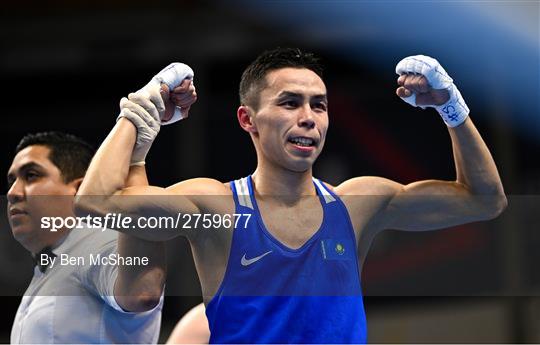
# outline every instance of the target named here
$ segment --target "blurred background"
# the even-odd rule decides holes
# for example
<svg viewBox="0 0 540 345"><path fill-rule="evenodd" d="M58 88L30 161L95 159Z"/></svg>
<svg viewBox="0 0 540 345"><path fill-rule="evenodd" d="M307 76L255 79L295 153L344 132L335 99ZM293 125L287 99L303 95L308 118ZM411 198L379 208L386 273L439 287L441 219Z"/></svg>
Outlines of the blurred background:
<svg viewBox="0 0 540 345"><path fill-rule="evenodd" d="M236 121L238 83L243 69L262 51L279 46L300 47L317 53L323 59L330 106L330 127L326 147L315 167L315 176L334 184L359 175L379 175L404 183L428 178L455 179L450 140L445 126L435 111L410 107L395 96L395 64L407 55L424 54L436 57L453 78L471 109L471 115L495 157L510 203L506 212L496 220L433 232L415 234L387 231L377 238L371 250L363 274L370 343L540 343L540 225L540 159L540 4L536 1L216 1L15 1L3 2L0 17L0 73L3 83L0 172L5 177L17 143L26 133L56 129L76 134L98 147L116 121L119 98L142 87L159 69L176 60L189 64L194 70L199 101L191 109L189 120L163 129L146 162L151 183L163 187L191 177L204 176L226 181L245 176L254 170L256 159L249 136L241 130ZM18 303L32 275L30 255L12 238L4 214L2 218L0 279L3 309L0 342L9 342L9 333ZM161 339L165 341L179 316L202 300L188 244L180 238L169 243L170 268ZM6 191L6 180L1 178L0 188Z"/></svg>

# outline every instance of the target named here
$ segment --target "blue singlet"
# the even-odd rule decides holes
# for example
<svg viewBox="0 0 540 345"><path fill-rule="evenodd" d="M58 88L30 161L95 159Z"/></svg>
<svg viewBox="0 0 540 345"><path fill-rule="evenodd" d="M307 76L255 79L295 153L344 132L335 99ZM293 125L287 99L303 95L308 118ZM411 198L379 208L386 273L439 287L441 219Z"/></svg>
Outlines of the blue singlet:
<svg viewBox="0 0 540 345"><path fill-rule="evenodd" d="M366 343L366 323L362 297L354 231L346 207L338 197L318 180L313 180L324 211L323 222L318 231L303 245L297 249L288 248L271 235L264 225L254 196L251 175L231 183L237 214L252 214L244 229L246 217L242 218L233 233L231 248L226 270L221 286L206 308L211 334L209 343Z"/></svg>

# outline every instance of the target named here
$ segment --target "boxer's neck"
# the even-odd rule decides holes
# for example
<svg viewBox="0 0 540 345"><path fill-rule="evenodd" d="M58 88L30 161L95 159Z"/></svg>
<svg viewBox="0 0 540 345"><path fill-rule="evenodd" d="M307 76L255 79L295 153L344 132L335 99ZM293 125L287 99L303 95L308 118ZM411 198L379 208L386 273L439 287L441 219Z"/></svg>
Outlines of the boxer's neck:
<svg viewBox="0 0 540 345"><path fill-rule="evenodd" d="M317 195L312 179L312 168L304 172L295 172L278 167L266 166L258 166L257 170L253 173L253 181L255 192L260 195L277 196L287 197L288 200L297 198L299 199L303 196Z"/></svg>

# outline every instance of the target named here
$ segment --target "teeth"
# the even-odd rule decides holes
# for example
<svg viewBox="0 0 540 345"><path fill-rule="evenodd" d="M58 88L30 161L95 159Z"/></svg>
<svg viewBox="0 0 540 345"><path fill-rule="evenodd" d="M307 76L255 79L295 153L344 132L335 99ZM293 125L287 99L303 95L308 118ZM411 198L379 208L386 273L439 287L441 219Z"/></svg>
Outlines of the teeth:
<svg viewBox="0 0 540 345"><path fill-rule="evenodd" d="M301 146L309 146L313 145L313 140L308 138L300 137L294 137L296 138L292 138L291 141L292 142Z"/></svg>

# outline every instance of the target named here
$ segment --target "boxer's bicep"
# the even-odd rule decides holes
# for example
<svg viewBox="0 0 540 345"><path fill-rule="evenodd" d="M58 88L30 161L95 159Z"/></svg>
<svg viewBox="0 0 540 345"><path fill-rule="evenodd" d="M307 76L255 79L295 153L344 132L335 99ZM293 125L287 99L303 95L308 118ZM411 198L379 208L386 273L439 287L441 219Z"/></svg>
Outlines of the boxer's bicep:
<svg viewBox="0 0 540 345"><path fill-rule="evenodd" d="M199 208L194 203L191 195L184 195L178 191L173 190L166 188L151 186L133 186L124 189L111 197L112 207L119 210L123 210L124 212L143 217L168 216L175 216L179 213L183 214L188 213L195 213L199 212Z"/></svg>
<svg viewBox="0 0 540 345"><path fill-rule="evenodd" d="M170 239L180 235L185 235L180 223L181 215L197 213L200 211L190 198L186 196L174 194L166 189L152 186L132 186L118 191L112 195L105 196L99 195L78 195L75 210L77 216L85 219L93 224L99 224L99 227L115 230L146 240L155 241L161 241Z"/></svg>
<svg viewBox="0 0 540 345"><path fill-rule="evenodd" d="M475 221L485 220L483 207L484 203L481 196L471 194L465 186L454 181L426 180L402 186L391 199L387 206L380 214L380 229L393 229L411 231L420 231L440 229Z"/></svg>

